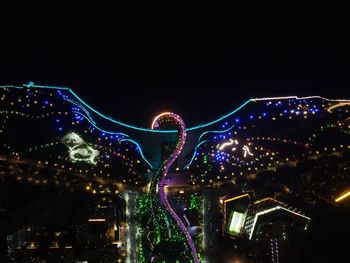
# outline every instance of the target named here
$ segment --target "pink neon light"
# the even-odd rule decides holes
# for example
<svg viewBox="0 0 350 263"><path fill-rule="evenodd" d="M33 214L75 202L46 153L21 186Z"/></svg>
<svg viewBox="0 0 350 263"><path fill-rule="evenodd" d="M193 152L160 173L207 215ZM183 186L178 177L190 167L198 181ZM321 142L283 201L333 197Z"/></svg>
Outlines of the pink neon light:
<svg viewBox="0 0 350 263"><path fill-rule="evenodd" d="M153 129L158 128L162 118L173 119L174 123L179 125L178 132L179 130L179 138L178 143L174 152L169 158L169 159L164 162L165 164L162 170L162 175L158 183L158 188L160 200L163 205L175 220L185 235L193 257L195 262L198 263L199 261L195 245L191 236L183 222L175 212L171 206L169 202L165 193L165 180L161 180L165 178L170 167L178 157L182 150L186 140L186 130L185 123L179 115L169 112L164 112L156 117L153 121L151 127Z"/></svg>

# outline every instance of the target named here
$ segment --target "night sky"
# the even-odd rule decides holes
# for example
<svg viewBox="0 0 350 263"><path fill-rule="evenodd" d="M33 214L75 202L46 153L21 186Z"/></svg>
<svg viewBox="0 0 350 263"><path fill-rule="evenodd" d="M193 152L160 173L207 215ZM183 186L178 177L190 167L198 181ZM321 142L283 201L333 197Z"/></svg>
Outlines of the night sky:
<svg viewBox="0 0 350 263"><path fill-rule="evenodd" d="M231 111L246 100L253 97L289 95L320 95L332 98L350 98L349 21L342 15L327 9L301 12L283 8L277 12L264 5L264 12L258 7L241 12L233 11L231 16L120 16L111 14L61 15L19 15L12 19L2 18L0 26L2 42L0 52L0 84L20 84L32 81L40 85L68 86L93 107L118 120L141 126L148 126L155 115L167 109L182 115L188 126L211 121Z"/></svg>

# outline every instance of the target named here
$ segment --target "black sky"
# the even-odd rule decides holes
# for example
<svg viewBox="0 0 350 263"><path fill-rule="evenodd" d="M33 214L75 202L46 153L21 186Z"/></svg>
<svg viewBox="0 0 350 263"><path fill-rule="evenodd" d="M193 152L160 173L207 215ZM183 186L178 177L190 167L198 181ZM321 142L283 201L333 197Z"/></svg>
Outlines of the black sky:
<svg viewBox="0 0 350 263"><path fill-rule="evenodd" d="M125 122L142 126L149 126L152 117L163 110L170 110L181 114L189 126L210 121L232 110L247 99L252 97L290 95L318 95L350 98L349 81L349 24L344 15L326 9L301 12L290 9L264 11L256 8L226 16L120 16L110 14L53 16L49 14L20 16L15 19L2 19L0 27L2 39L0 53L0 84L19 84L33 81L38 84L46 85L69 86L92 106L108 115Z"/></svg>

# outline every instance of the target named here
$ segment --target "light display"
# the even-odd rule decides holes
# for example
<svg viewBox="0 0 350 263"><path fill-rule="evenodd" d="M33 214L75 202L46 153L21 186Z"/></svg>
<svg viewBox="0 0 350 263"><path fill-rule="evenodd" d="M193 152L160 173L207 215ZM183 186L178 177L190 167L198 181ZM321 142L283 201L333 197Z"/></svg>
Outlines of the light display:
<svg viewBox="0 0 350 263"><path fill-rule="evenodd" d="M185 168L191 174L188 183L192 185L209 185L234 181L241 176L255 175L266 170L273 170L286 165L295 165L298 160L312 158L316 155L321 156L325 154L344 153L349 151L349 140L338 135L336 140L326 141L322 138L326 133L338 131L349 135L349 100L331 100L317 96L301 97L291 96L289 97L255 98L247 101L229 114L211 122L185 129L191 138L192 151L179 169ZM58 166L70 167L73 172L96 175L111 177L115 164L113 160L118 159L123 171L118 179L121 183L139 185L146 183L145 173L150 173L158 164L151 161L149 149L142 149L144 142L148 143L145 134L171 134L177 131L173 129L155 129L141 128L119 122L102 114L87 104L69 88L41 86L30 83L22 86L1 86L1 115L0 132L6 138L13 120L29 122L25 126L47 127L52 137L42 135L37 144L28 145L24 152L17 150L16 143L2 141L4 150L21 159L40 154L44 157L40 160L44 165L47 161ZM70 166L64 163L65 159L62 152L56 159L52 155L50 162L45 157L51 149L59 147L60 138L72 131L89 141L90 147L76 147L76 150L69 150L68 159L71 163L75 160L76 165ZM78 163L92 163L94 168L79 167ZM39 137L40 129L31 137ZM133 133L141 133L136 138Z"/></svg>
<svg viewBox="0 0 350 263"><path fill-rule="evenodd" d="M83 139L77 134L73 132L69 133L62 138L63 143L65 143L69 150L69 156L71 161L73 162L82 161L90 163L95 165L97 164L97 160L95 159L99 156L99 151L95 149L90 145L87 143L85 143Z"/></svg>
<svg viewBox="0 0 350 263"><path fill-rule="evenodd" d="M305 175L302 181L311 189L317 188L323 193L327 181L338 183L336 187L328 187L328 199L340 206L350 195L348 191L347 162L350 149L350 100L332 100L317 96L260 98L249 99L233 111L214 121L188 128L178 115L168 112L162 113L154 119L150 128L135 127L115 120L99 112L86 103L69 88L42 86L30 84L19 86L0 86L0 152L12 167L27 166L36 168L30 173L23 172L16 175L16 180L39 184L63 185L74 190L79 187L92 194L117 194L124 186L147 192L138 199L138 215L142 226L146 226L140 233L141 238L137 242L140 262L162 262L167 246L174 245L179 253L179 262L200 262L200 246L195 236L191 236L183 222L183 218L188 221L190 217L175 212L167 196L166 190L171 181L168 177L169 168L173 164L174 174L184 175L184 183L196 189L203 187L219 187L234 184L243 188L260 181L260 176L270 173L266 182L284 180L277 176L279 168L296 167L306 161L314 162L312 173ZM224 211L225 231L242 235L247 232L247 239L255 239L256 226L264 215L284 212L309 221L309 218L278 203L272 203L245 214L241 211ZM193 194L183 205L192 213L200 209L201 199ZM331 174L322 160L335 157L345 163L333 169ZM159 145L169 141L169 156L160 156ZM79 186L73 184L76 178L83 181ZM224 200L224 210L229 202L236 198ZM25 127L21 132L13 127ZM170 143L175 143L175 150L171 147ZM288 188L284 191L296 191Z"/></svg>
<svg viewBox="0 0 350 263"><path fill-rule="evenodd" d="M209 185L234 181L239 177L245 175L246 179L250 175L255 176L260 173L269 170L274 170L287 165L296 165L301 160L312 158L316 155L331 154L335 152L342 154L348 152L349 138L344 136L349 133L349 100L331 100L317 96L301 97L289 96L291 97L282 97L253 99L233 115L221 119L217 124L217 129L204 131L198 138L198 143L193 156L186 167L192 175L190 182L191 185L202 184ZM337 140L326 141L323 137L326 132L325 127L329 127L335 131L344 134L337 136ZM242 152L237 150L242 148Z"/></svg>
<svg viewBox="0 0 350 263"><path fill-rule="evenodd" d="M129 135L122 131L109 131L101 126L101 120L97 120L94 111L92 111L66 88L57 88L28 84L20 87L10 86L0 86L0 118L1 150L5 153L10 150L17 163L37 163L37 169L50 169L54 171L51 178L39 178L40 173L34 176L30 175L17 176L19 180L26 179L31 182L42 182L46 184L52 181L58 184L61 180L66 186L70 183L64 181L64 175L57 175L64 173L73 180L74 176L88 180L95 180L105 185L97 188L93 186L86 187L86 191L94 193L105 192L111 192L114 186L106 184L101 178L110 178L109 184L114 180L114 184L118 183L140 185L148 183L144 175L151 167L149 163L143 161L144 156L139 144L131 139L128 139ZM23 137L15 127L25 127L27 136ZM31 140L25 140L28 136ZM12 137L17 139L12 141Z"/></svg>
<svg viewBox="0 0 350 263"><path fill-rule="evenodd" d="M192 259L189 258L186 254L186 250L184 251L185 255L182 255L190 262L198 263L199 261L195 245L190 234L181 219L175 212L169 202L165 190L166 184L164 183L169 169L181 152L185 143L186 137L186 129L183 120L177 115L173 113L168 112L158 115L153 121L151 127L152 129L170 125L177 127L178 133L178 140L174 150L170 155L161 165L153 177L150 187L151 201L151 213L156 230L157 236L157 243L168 242L174 239L173 230L175 233L174 225L170 224L170 219L174 220L184 236L190 251ZM154 262L164 255L157 255L152 258L151 262ZM168 218L170 214L171 218Z"/></svg>

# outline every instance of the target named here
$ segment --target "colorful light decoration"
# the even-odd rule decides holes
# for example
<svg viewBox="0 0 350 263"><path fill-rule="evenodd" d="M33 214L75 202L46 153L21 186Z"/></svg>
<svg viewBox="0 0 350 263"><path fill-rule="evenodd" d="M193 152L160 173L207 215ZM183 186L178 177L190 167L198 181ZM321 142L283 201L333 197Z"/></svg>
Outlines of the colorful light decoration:
<svg viewBox="0 0 350 263"><path fill-rule="evenodd" d="M150 188L151 195L153 195L153 199L151 207L152 211L152 215L156 225L165 224L168 230L167 234L170 238L172 235L170 227L169 222L166 217L162 219L166 222L160 222L156 215L162 211L157 211L158 208L155 202L156 200L156 196L158 196L162 205L170 214L175 221L182 232L185 236L193 258L194 262L197 263L199 262L198 256L194 242L192 238L185 225L180 218L175 212L169 202L166 195L165 190L166 185L164 180L167 175L168 171L170 167L174 162L180 154L182 150L186 140L186 129L185 124L179 115L169 112L164 112L166 113L159 114L153 121L151 125L152 129L156 128L160 128L161 124L171 124L174 126L176 126L179 134L178 139L176 146L174 150L167 159L163 162L153 178ZM156 191L158 188L158 195L156 195ZM162 240L162 236L158 239ZM153 257L152 263L155 259Z"/></svg>
<svg viewBox="0 0 350 263"><path fill-rule="evenodd" d="M92 112L70 95L67 89L43 88L29 85L29 87L0 87L0 114L3 120L0 124L0 133L5 134L10 132L12 126L24 119L31 129L34 121L36 127L44 127L48 131L44 136L38 135L43 131L38 129L33 140L39 143L31 146L29 139L25 144L28 148L12 148L12 152L15 152L18 160L25 156L27 162L38 161L47 168L66 169L71 173L94 177L112 177L123 183L139 185L145 183L145 179L141 177L147 170L147 161L142 162L143 154L141 148L130 140L122 140L130 137L124 133L107 131L98 127ZM82 138L89 138L89 142L81 141L76 145L67 146L69 151L67 155L61 152L62 136L74 132ZM113 171L118 166L126 171L117 175ZM3 140L5 149L9 146ZM90 166L85 166L81 163L93 164ZM117 161L110 165L111 160Z"/></svg>
<svg viewBox="0 0 350 263"><path fill-rule="evenodd" d="M172 209L164 192L166 185L162 180L170 166L180 153L186 137L186 132L198 129L203 129L187 168L196 175L191 183L195 184L195 180L205 183L213 183L210 172L223 182L231 180L234 173L244 176L250 173L257 173L261 170L267 169L273 169L280 164L293 163L290 159L296 157L281 153L286 144L302 148L302 154L307 157L321 153L340 151L349 151L350 146L346 144L331 146L320 150L313 145L313 141L319 135L315 133L305 142L305 138L283 137L253 134L255 126L266 122L279 124L278 121L301 120L321 117L336 111L341 113L348 112L340 108L350 106L350 100L330 100L319 96L299 97L294 96L250 99L232 112L212 122L187 129L178 115L167 112L161 114L154 119L150 129L141 128L121 123L110 118L96 111L82 100L69 88L38 86L30 83L22 86L1 86L5 91L0 101L5 105L5 109L1 109L0 114L6 117L15 116L32 120L41 120L53 117L55 128L60 138L69 131L74 130L83 136L86 132L90 137L83 138L98 138L98 142L86 143L78 133L71 133L66 139L66 144L69 150L69 155L59 156L61 163L52 162L53 166L87 175L93 170L80 170L79 165L65 166L64 160L74 162L86 162L98 167L103 165L108 168L108 159L115 156L123 160L122 165L127 166L129 177L123 179L123 183L131 183L131 178L135 175L135 156L123 155L123 151L140 153L138 163L143 161L153 168L144 155L139 143L131 139L127 134L101 129L97 120L101 118L138 131L157 133L174 133L180 131L179 135L180 139L175 152L167 160L171 164L163 163L158 171L160 176L154 186L162 205L176 222L181 231L176 232L170 225L172 221L163 210L157 211L157 222L163 221L167 229L167 236L174 236L184 233L192 253L194 255L189 235L185 232L182 222ZM27 152L43 150L56 146L58 142L45 142L40 145L31 146ZM344 121L336 122L321 126L320 132L324 131L328 126L337 129L349 121L349 117ZM159 129L163 120L174 124L179 129L169 130L163 130ZM239 142L242 146L243 157L232 154ZM350 196L350 191L336 198L334 202L340 202ZM195 167L204 167L205 172L196 174L191 170ZM0 134L6 129L6 118L0 125ZM20 153L11 149L11 156L20 159ZM284 146L277 150L271 147L278 143ZM46 160L40 160L40 166L48 165ZM15 97L17 89L21 89L21 96ZM104 174L103 168L92 174ZM3 144L5 150L10 152L10 146ZM251 108L245 106L249 105L254 108L252 112L248 112ZM28 114L29 107L34 114ZM10 100L6 99L14 94ZM225 151L228 147L232 151ZM37 98L42 94L42 99ZM245 130L249 131L246 136ZM277 209L286 209L282 207Z"/></svg>
<svg viewBox="0 0 350 263"><path fill-rule="evenodd" d="M195 184L199 182L206 184L211 184L217 178L212 178L219 173L231 174L231 171L241 175L246 174L257 174L265 169L274 169L279 166L289 163L295 165L296 160L303 158L309 154L311 159L315 151L320 151L313 142L314 138L308 140L302 139L300 141L301 136L292 134L284 133L287 129L282 128L290 126L290 131L301 124L299 122L309 118L308 128L310 124L317 128L317 122L322 125L323 117L329 115L329 107L332 105L338 105L330 110L339 110L343 114L337 116L342 116L350 111L346 107L350 104L349 100L329 100L320 96L300 97L290 96L292 97L277 97L273 98L251 99L257 103L252 114L242 109L239 116L225 119L221 126L223 130L216 130L212 132L205 131L200 135L198 145L201 145L196 150L196 155L187 166L192 173L200 173L203 178L195 179L191 178L191 184ZM339 121L333 113L334 123L330 124L342 132L349 133L347 121L350 119L343 116L344 119ZM234 144L234 139L243 144L242 148L243 152L242 157L237 155L237 147L232 147ZM346 148L335 145L329 148L337 149L342 152L346 152ZM272 137L268 136L267 129L272 135L279 131L283 137L276 136ZM231 176L218 176L218 179L227 179ZM258 133L261 129L264 130L263 136ZM269 127L270 123L274 126L273 130ZM200 140L205 139L205 144ZM299 137L299 141L294 139ZM227 152L227 147L231 150Z"/></svg>
<svg viewBox="0 0 350 263"><path fill-rule="evenodd" d="M15 88L20 89L24 87L29 88L39 88L48 89L65 90L71 93L81 104L85 106L90 110L102 117L108 120L126 127L144 131L157 132L175 132L173 131L158 131L150 129L142 128L130 125L120 122L108 117L94 109L89 105L82 100L76 93L74 93L72 89L66 87L44 86L40 85L36 85L32 82L27 83L29 84L24 84L21 86L8 85L4 86L0 86L0 88ZM234 114L245 106L250 102L274 100L284 100L291 99L298 100L317 99L321 99L326 101L335 102L350 102L349 100L341 99L329 99L319 96L308 96L304 97L292 96L287 96L283 97L275 97L257 98L253 98L248 100L236 109L228 114L225 115L214 121L204 124L195 126L187 129L188 131L206 127L219 122Z"/></svg>
<svg viewBox="0 0 350 263"><path fill-rule="evenodd" d="M273 169L287 160L295 158L270 147L277 143L289 144L302 147L310 153L321 150L313 148L313 137L310 141L297 140L293 137L264 136L272 143L257 139L264 137L257 134L251 134L257 126L265 122L274 122L294 120L303 120L309 117L312 121L317 118L339 110L342 114L347 112L350 100L335 100L317 96L300 97L294 96L287 97L255 98L249 100L230 113L212 122L185 129L189 131L203 129L193 153L188 159L189 163L184 167L193 173L193 169L204 165L208 167L201 173L199 180L190 180L192 185L201 180L204 184L213 182L210 173L230 174L232 170L237 174L256 173L265 168ZM72 123L80 134L88 133L93 136L100 134L99 141L95 145L104 142L112 149L118 147L138 153L148 166L152 168L151 164L144 155L139 143L132 139L127 134L101 129L98 122L104 119L131 129L156 133L173 133L177 130L145 129L121 123L101 114L83 101L70 88L62 87L41 86L29 83L21 86L0 86L5 91L0 98L5 110L0 111L0 114L10 116L11 114L32 119L44 119L57 114L56 128L61 136L69 131L76 130L70 128L65 121L73 113L74 119ZM121 156L120 150L104 153L102 149L98 148L100 152L98 158L109 158L113 156ZM225 150L232 145L225 145L225 141L229 144L236 140L242 145L242 155L237 155L237 147L232 147L230 152ZM76 156L88 156L97 147L93 146L92 149L88 147L75 153ZM340 128L344 131L349 132L348 125L344 122L334 123L335 129ZM0 134L6 129L6 118L0 125ZM126 142L121 145L105 139L107 137L115 138L114 142ZM129 157L130 171L133 171L133 159ZM228 175L220 176L220 180L233 179ZM220 152L215 149L216 145L222 146ZM25 111L33 108L33 114L29 114ZM85 131L81 131L80 127L88 127ZM128 183L130 179L126 178L124 183ZM71 107L71 111L67 110L66 106ZM33 145L32 149L40 149ZM246 136L245 130L250 133ZM331 148L340 148L335 145ZM343 151L348 149L344 146ZM252 107L253 111L249 112Z"/></svg>

